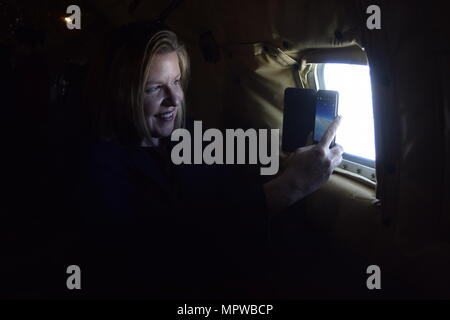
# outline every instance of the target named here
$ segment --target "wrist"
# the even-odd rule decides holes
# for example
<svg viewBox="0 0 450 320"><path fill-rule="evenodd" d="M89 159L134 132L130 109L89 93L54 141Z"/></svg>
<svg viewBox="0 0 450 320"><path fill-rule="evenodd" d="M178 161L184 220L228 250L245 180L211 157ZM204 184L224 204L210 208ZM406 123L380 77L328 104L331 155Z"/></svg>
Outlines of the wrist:
<svg viewBox="0 0 450 320"><path fill-rule="evenodd" d="M279 178L278 185L281 190L283 190L283 193L286 200L287 206L289 206L302 199L306 195L303 188L294 176L288 173L284 173L277 178Z"/></svg>
<svg viewBox="0 0 450 320"><path fill-rule="evenodd" d="M304 193L302 189L298 185L294 179L284 172L272 180L264 184L264 189L266 196L267 204L271 215L274 215L282 211L304 197Z"/></svg>

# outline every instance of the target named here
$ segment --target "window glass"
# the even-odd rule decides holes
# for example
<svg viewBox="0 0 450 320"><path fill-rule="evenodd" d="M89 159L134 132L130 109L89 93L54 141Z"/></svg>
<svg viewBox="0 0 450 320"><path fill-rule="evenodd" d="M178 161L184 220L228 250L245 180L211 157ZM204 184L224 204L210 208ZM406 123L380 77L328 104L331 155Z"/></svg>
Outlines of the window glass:
<svg viewBox="0 0 450 320"><path fill-rule="evenodd" d="M342 145L346 154L355 156L366 159L372 162L375 160L375 151L374 128L371 87L369 67L364 65L342 64L327 63L323 65L323 80L318 82L324 87L320 89L335 90L339 92L339 98L338 113L343 117L341 126L336 137L336 143Z"/></svg>

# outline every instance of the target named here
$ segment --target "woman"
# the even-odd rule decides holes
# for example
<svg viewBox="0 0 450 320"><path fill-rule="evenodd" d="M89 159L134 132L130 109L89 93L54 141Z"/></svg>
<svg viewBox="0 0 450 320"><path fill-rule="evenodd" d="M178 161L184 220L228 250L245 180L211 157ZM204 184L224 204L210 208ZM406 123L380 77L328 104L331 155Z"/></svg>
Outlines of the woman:
<svg viewBox="0 0 450 320"><path fill-rule="evenodd" d="M102 296L172 298L219 298L266 297L271 295L267 285L268 273L268 216L281 211L316 189L327 180L335 166L339 164L342 152L340 147L329 148L339 121L332 125L320 144L300 149L293 154L286 171L262 186L257 178L231 166L173 165L169 157L171 148L170 135L175 128L191 126L185 117L184 93L187 87L189 75L189 61L187 53L173 32L161 25L136 23L121 28L109 37L97 60L93 63L88 85L88 106L93 111L95 132L94 141L86 159L86 177L82 196L84 224L82 235L84 244L79 259L83 259L85 288L91 295Z"/></svg>

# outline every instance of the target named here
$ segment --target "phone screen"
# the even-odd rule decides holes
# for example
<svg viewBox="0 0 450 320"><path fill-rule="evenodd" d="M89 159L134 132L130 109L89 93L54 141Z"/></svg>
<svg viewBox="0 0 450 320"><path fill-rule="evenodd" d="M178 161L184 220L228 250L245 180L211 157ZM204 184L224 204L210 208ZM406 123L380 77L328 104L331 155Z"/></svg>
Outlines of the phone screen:
<svg viewBox="0 0 450 320"><path fill-rule="evenodd" d="M326 97L318 95L316 102L316 114L315 121L314 136L313 138L315 142L319 142L322 138L325 132L330 125L336 117L337 113L337 108L336 104L337 100L337 97L334 98L330 97Z"/></svg>

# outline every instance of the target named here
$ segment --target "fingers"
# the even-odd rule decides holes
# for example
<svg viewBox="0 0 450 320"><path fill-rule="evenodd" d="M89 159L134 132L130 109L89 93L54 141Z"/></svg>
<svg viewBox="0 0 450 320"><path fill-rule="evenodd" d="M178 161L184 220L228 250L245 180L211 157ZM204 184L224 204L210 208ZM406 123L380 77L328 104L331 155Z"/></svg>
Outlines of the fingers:
<svg viewBox="0 0 450 320"><path fill-rule="evenodd" d="M341 145L337 144L334 144L336 145L332 148L330 150L331 153L339 156L343 156L342 155L344 152L343 147Z"/></svg>
<svg viewBox="0 0 450 320"><path fill-rule="evenodd" d="M333 167L333 169L339 165L342 161L343 150L342 146L336 144L332 149L330 149L331 158L331 162Z"/></svg>
<svg viewBox="0 0 450 320"><path fill-rule="evenodd" d="M336 132L340 124L341 120L341 116L338 116L330 125L323 136L321 140L318 144L324 148L329 148L336 134Z"/></svg>
<svg viewBox="0 0 450 320"><path fill-rule="evenodd" d="M332 168L333 170L340 165L343 159L342 156L337 156L339 157L334 158L331 163L332 164Z"/></svg>

